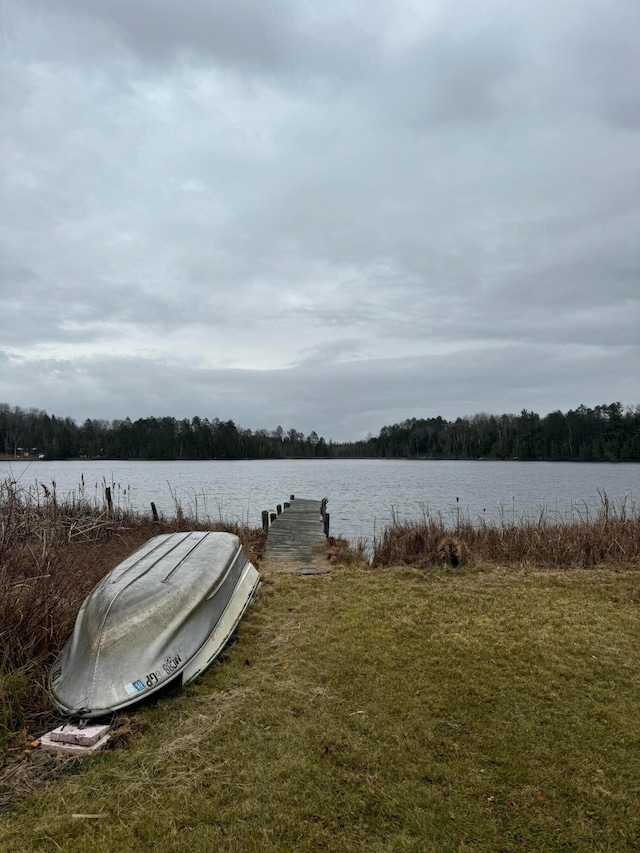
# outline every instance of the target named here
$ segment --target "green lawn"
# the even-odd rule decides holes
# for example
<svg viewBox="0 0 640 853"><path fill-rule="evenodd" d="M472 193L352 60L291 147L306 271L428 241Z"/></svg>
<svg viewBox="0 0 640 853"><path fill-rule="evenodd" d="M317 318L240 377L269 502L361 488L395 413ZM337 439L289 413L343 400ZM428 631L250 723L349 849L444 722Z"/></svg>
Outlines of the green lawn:
<svg viewBox="0 0 640 853"><path fill-rule="evenodd" d="M262 599L251 608L238 633L238 640L198 683L135 714L141 730L128 744L81 765L72 764L62 776L0 817L0 849L10 851L240 851L602 851L640 851L640 571L525 572L498 569L430 572L353 567L317 577L278 576L264 583ZM74 818L73 814L102 814L100 819Z"/></svg>

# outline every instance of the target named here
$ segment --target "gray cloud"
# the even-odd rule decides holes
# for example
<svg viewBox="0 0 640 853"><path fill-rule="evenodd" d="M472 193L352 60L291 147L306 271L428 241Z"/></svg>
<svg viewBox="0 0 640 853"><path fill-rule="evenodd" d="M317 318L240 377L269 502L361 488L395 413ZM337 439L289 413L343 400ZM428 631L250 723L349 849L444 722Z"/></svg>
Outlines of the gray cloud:
<svg viewBox="0 0 640 853"><path fill-rule="evenodd" d="M476 350L472 362L464 350L436 356L341 361L342 352L322 352L292 368L273 370L202 369L172 361L159 362L141 358L77 359L72 363L52 359L10 363L10 374L17 387L29 382L30 392L24 404L78 417L100 417L108 405L111 418L138 417L167 414L167 399L171 399L171 412L175 417L224 416L244 426L274 428L278 423L308 432L313 429L327 436L343 440L409 416L426 417L439 413L449 418L486 409L493 411L516 411L524 405L521 388L525 382L529 406L543 411L566 407L565 400L573 396L592 405L608 398L611 377L623 371L630 354L628 347L542 344L535 345L507 342ZM618 386L628 397L636 391L635 379L627 376Z"/></svg>
<svg viewBox="0 0 640 853"><path fill-rule="evenodd" d="M230 416L249 427L286 423L337 438L357 437L390 421L417 415L562 408L614 399L638 403L640 300L640 55L634 46L640 12L630 0L585 5L577 0L522 9L503 0L441 4L331 3L319 7L286 0L263 2L168 2L0 0L4 20L0 105L5 118L0 136L0 400L74 415L110 418L148 414Z"/></svg>
<svg viewBox="0 0 640 853"><path fill-rule="evenodd" d="M640 6L631 2L617 2L610 6L603 4L596 5L593 14L584 18L568 40L575 65L575 76L584 80L586 96L606 121L636 131L640 128L640 57L637 47L637 34L640 28Z"/></svg>

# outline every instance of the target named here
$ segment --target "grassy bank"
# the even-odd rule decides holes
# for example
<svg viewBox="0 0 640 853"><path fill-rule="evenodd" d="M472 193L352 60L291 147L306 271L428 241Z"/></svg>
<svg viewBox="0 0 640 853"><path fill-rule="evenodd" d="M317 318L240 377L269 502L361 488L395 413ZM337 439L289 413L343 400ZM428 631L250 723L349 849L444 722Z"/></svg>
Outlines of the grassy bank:
<svg viewBox="0 0 640 853"><path fill-rule="evenodd" d="M461 523L453 531L433 520L391 528L377 544L374 567L338 541L327 550L334 569L329 575L304 578L286 575L265 576L260 599L249 609L233 643L200 681L118 718L114 749L84 763L23 751L29 739L52 723L45 687L46 669L71 629L81 599L102 574L154 533L189 527L184 518L160 523L72 498L62 504L53 493L36 496L6 482L0 495L0 685L7 763L0 770L0 849L16 851L245 851L522 851L631 851L640 849L640 568L637 513L608 506L577 530L542 524L470 531ZM240 530L248 554L258 563L263 545L262 533Z"/></svg>
<svg viewBox="0 0 640 853"><path fill-rule="evenodd" d="M71 631L81 601L103 575L138 546L156 533L195 528L226 529L239 534L252 562L259 564L265 540L261 531L226 523L204 524L185 517L177 500L175 517L158 522L130 511L120 489L109 511L95 492L90 499L84 487L60 500L52 486L21 488L18 482L0 480L0 753L17 738L24 743L50 723L51 705L46 690L48 668ZM629 501L614 505L603 494L599 511L573 524L555 524L543 515L538 520L474 526L462 517L452 526L425 511L422 521L390 525L374 543L372 566L415 566L423 569L436 566L527 566L551 568L586 567L640 563L640 510ZM343 540L333 541L327 556L335 564L363 563L365 547L351 548Z"/></svg>
<svg viewBox="0 0 640 853"><path fill-rule="evenodd" d="M205 851L348 850L389 851L637 851L640 834L640 705L637 701L640 669L639 576L635 570L552 572L463 569L425 572L350 566L316 578L280 576L265 580L262 599L251 608L227 654L198 683L135 714L140 733L130 743L85 764L79 776L74 769L0 818L0 847L14 851Z"/></svg>

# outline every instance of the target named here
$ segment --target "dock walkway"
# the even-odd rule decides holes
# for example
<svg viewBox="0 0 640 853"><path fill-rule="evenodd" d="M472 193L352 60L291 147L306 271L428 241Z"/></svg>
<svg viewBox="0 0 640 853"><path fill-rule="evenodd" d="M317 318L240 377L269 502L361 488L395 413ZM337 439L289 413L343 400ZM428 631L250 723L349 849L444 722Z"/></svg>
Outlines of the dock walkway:
<svg viewBox="0 0 640 853"><path fill-rule="evenodd" d="M321 556L326 540L322 510L322 501L296 498L270 523L266 549L266 557L268 566L284 564L295 564L299 566L315 562Z"/></svg>

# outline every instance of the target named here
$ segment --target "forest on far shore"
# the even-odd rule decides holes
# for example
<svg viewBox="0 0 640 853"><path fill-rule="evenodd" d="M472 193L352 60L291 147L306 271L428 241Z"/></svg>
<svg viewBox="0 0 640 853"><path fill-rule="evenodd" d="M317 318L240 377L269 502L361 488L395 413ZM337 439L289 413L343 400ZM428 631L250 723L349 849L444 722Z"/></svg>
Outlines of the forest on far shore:
<svg viewBox="0 0 640 853"><path fill-rule="evenodd" d="M117 420L86 419L81 425L68 417L58 417L39 410L0 403L0 451L13 458L42 457L49 459L79 458L188 460L234 459L331 458L368 457L372 458L534 460L573 461L640 461L640 405L626 407L616 402L589 408L583 405L565 413L558 410L543 416L524 409L518 414L480 414L448 420L439 416L425 419L413 418L382 428L378 434L359 441L337 443L324 438L313 431L306 436L294 428L246 429L229 420L201 418L179 419L170 416Z"/></svg>

